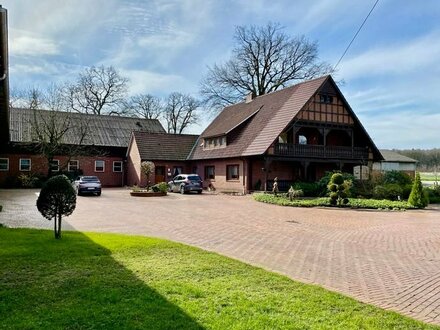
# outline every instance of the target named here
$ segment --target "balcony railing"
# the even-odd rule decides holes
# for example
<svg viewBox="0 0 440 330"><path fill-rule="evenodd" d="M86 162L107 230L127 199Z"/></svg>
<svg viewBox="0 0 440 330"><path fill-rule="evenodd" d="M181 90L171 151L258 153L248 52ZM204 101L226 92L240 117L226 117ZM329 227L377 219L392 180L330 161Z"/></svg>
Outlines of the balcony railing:
<svg viewBox="0 0 440 330"><path fill-rule="evenodd" d="M336 146L310 145L303 145L293 144L281 143L275 145L274 151L274 155L280 156L293 157L320 158L347 159L368 159L368 152L366 148L358 147Z"/></svg>

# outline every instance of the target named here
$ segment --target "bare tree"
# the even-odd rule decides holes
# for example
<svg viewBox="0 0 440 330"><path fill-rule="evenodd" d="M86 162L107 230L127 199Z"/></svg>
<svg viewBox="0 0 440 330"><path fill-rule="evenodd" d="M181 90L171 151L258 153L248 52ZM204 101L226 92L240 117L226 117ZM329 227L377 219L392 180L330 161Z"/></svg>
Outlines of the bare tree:
<svg viewBox="0 0 440 330"><path fill-rule="evenodd" d="M140 94L133 96L126 102L124 102L124 109L125 113L131 114L138 117L148 119L157 119L162 116L164 111L164 107L160 99L156 97L149 94Z"/></svg>
<svg viewBox="0 0 440 330"><path fill-rule="evenodd" d="M188 95L186 95L179 93L175 92L170 94L167 100L165 108L165 119L167 123L168 133L180 134L190 125L197 122L198 117L197 114L197 110L199 106L199 102L194 98Z"/></svg>
<svg viewBox="0 0 440 330"><path fill-rule="evenodd" d="M23 108L28 109L40 109L43 107L44 99L44 92L40 88L33 86L35 87L30 87L26 89L14 89L16 88L11 89L9 101L11 107Z"/></svg>
<svg viewBox="0 0 440 330"><path fill-rule="evenodd" d="M201 92L204 104L214 110L218 110L226 105L237 103L250 93L256 96L266 94L287 86L295 82L310 79L331 72L331 66L324 62L320 62L318 58L318 47L316 42L311 42L303 36L291 37L282 32L281 26L276 23L270 23L263 27L251 26L237 26L234 37L235 43L231 58L224 64L216 64L212 67L208 67L208 72L201 84Z"/></svg>
<svg viewBox="0 0 440 330"><path fill-rule="evenodd" d="M66 86L65 91L65 97L70 106L74 111L83 113L100 115L105 114L121 114L119 107L126 96L128 79L119 74L113 66L107 67L102 66L98 67L93 66L84 70L79 76L75 83Z"/></svg>
<svg viewBox="0 0 440 330"><path fill-rule="evenodd" d="M30 120L31 132L31 137L33 144L33 149L46 158L48 167L48 178L52 175L54 157L57 155L67 155L69 158L80 153L88 132L89 124L87 119L74 114L70 111L65 111L67 108L63 97L63 88L53 85L41 93L44 106L47 110L39 110L33 107L33 114ZM67 160L66 164L59 164L62 168L67 166Z"/></svg>

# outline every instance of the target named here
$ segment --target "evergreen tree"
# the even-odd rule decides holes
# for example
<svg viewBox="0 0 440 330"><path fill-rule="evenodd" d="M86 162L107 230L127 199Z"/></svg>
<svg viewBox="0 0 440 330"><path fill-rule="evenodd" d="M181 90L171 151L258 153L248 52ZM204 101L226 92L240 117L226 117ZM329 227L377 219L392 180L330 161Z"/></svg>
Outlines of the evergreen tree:
<svg viewBox="0 0 440 330"><path fill-rule="evenodd" d="M429 201L427 196L424 192L423 190L423 186L420 178L420 174L417 172L408 201L409 204L417 208L424 208L428 205Z"/></svg>

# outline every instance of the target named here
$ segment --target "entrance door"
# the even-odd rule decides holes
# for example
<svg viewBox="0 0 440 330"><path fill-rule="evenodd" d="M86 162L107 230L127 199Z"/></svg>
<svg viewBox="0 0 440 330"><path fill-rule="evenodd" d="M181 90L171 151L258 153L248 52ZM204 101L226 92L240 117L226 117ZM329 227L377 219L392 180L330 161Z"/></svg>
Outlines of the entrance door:
<svg viewBox="0 0 440 330"><path fill-rule="evenodd" d="M155 169L155 183L165 182L165 166L156 166Z"/></svg>

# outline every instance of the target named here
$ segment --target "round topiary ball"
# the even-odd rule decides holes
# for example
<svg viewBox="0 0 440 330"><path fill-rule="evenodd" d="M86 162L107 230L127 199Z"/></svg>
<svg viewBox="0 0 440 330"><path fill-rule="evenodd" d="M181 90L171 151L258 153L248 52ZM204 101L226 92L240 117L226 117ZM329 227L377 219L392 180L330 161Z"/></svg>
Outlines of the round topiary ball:
<svg viewBox="0 0 440 330"><path fill-rule="evenodd" d="M337 185L340 185L344 183L344 179L341 173L334 173L331 178L331 182Z"/></svg>

